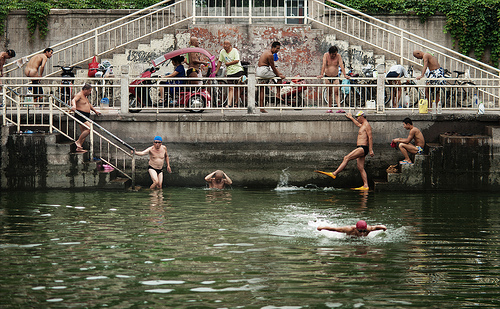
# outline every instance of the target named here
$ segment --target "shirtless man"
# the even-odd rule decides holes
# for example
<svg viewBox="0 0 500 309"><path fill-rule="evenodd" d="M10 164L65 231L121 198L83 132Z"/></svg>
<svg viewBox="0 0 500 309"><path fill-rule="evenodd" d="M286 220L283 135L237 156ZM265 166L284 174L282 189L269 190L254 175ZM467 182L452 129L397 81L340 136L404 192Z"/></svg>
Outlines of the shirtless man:
<svg viewBox="0 0 500 309"><path fill-rule="evenodd" d="M16 54L14 50L9 49L4 52L1 52L0 55L0 77L3 77L4 75L3 71L3 67L5 64L7 59L11 59L11 58L15 57Z"/></svg>
<svg viewBox="0 0 500 309"><path fill-rule="evenodd" d="M376 225L372 226L368 225L364 220L360 220L353 226L334 227L326 226L318 226L316 230L326 230L338 232L345 233L350 236L354 236L358 237L363 236L367 236L371 232L377 230L382 230L386 231L387 229L385 225Z"/></svg>
<svg viewBox="0 0 500 309"><path fill-rule="evenodd" d="M425 53L419 50L415 50L413 53L413 56L418 59L423 59L424 63L421 76L420 76L415 79L419 80L424 77L424 73L427 78L444 78L444 70L439 64L436 58L429 53ZM427 84L434 85L442 85L446 82L443 80L434 80L427 82ZM432 88L435 93L435 101L436 103L440 101L440 95L439 90L434 87ZM426 99L429 100L429 87L426 87L425 92ZM427 74L427 69L430 71Z"/></svg>
<svg viewBox="0 0 500 309"><path fill-rule="evenodd" d="M285 79L285 75L281 74L278 70L275 65L274 54L279 52L281 46L280 42L273 42L270 50L264 51L260 58L258 62L258 66L256 70L256 76L260 78L266 79L268 80L277 77L281 79ZM263 108L264 102L264 87L260 87L259 92L259 104L261 108L260 110L263 114L268 112ZM278 97L279 95L279 87L278 89Z"/></svg>
<svg viewBox="0 0 500 309"><path fill-rule="evenodd" d="M409 134L407 138L396 138L392 140L392 143L399 143L399 148L404 156L404 160L399 162L401 164L413 164L409 157L409 153L416 154L423 154L425 145L425 140L423 135L419 129L413 126L411 119L407 117L403 121L403 127L407 130L409 130ZM414 144L410 144L412 140L414 140Z"/></svg>
<svg viewBox="0 0 500 309"><path fill-rule="evenodd" d="M210 63L206 62L205 62L200 59L200 54L196 52L192 52L187 54L186 61L187 65L188 63L188 69L186 73L187 77L200 77L200 79L203 75L202 74L201 65L205 65L206 66ZM197 37L191 37L190 42L190 47L199 47L199 42ZM202 80L193 80L189 83L194 84L203 84Z"/></svg>
<svg viewBox="0 0 500 309"><path fill-rule="evenodd" d="M135 154L141 156L149 154L149 162L148 171L153 182L149 189L161 189L163 181L163 170L164 161L166 161L167 167L167 172L171 174L171 168L169 162L169 158L166 146L162 144L162 140L161 136L156 136L154 139L154 145L149 147L143 151L135 152Z"/></svg>
<svg viewBox="0 0 500 309"><path fill-rule="evenodd" d="M83 115L88 118L90 117L90 113L92 110L95 114L100 115L101 113L95 109L89 101L87 97L91 94L92 89L91 85L86 83L82 88L82 90L75 95L71 102L71 111L77 111L81 114L76 113L74 117L80 121L79 125L81 133L77 141L75 141L76 148L76 152L83 153L88 151L83 149L83 144L86 138L90 134L90 130L88 127L90 126L90 122L79 114Z"/></svg>
<svg viewBox="0 0 500 309"><path fill-rule="evenodd" d="M357 148L344 157L342 162L334 172L330 172L314 171L329 176L335 179L340 172L344 169L349 161L356 159L357 161L357 166L363 181L363 186L356 188L352 188L355 190L369 190L367 174L364 168L365 160L366 155L374 156L373 147L372 128L365 117L364 112L361 111L356 114L356 119L354 119L351 113L347 113L346 117L352 120L355 125L359 127L357 139Z"/></svg>
<svg viewBox="0 0 500 309"><path fill-rule="evenodd" d="M205 176L205 180L208 184L210 189L211 188L220 189L224 189L226 184L227 185L231 185L232 181L224 172L220 170L217 170Z"/></svg>
<svg viewBox="0 0 500 309"><path fill-rule="evenodd" d="M331 79L329 78L325 79L325 83L330 84L339 84L339 79L335 79L339 76L338 68L340 67L344 78L349 79L349 76L346 75L345 69L342 58L340 54L338 54L338 48L335 46L331 46L328 52L323 55L322 65L321 72L318 78L331 77ZM337 107L340 107L339 87L333 87L333 92L332 91L332 87L328 87L329 99L329 107L332 107L333 103L333 99L332 94L334 93L336 97Z"/></svg>
<svg viewBox="0 0 500 309"><path fill-rule="evenodd" d="M54 51L50 48L46 48L43 52L32 57L27 64L24 72L27 77L42 77L47 60L52 57ZM34 86L33 89L33 94L43 94L42 87ZM31 84L39 84L41 80L37 79L33 79Z"/></svg>

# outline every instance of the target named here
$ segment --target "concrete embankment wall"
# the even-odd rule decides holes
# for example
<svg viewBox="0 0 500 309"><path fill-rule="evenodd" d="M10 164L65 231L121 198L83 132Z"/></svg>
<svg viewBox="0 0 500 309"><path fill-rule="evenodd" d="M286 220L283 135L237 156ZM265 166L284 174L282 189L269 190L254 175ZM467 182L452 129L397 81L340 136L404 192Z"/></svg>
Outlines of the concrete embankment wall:
<svg viewBox="0 0 500 309"><path fill-rule="evenodd" d="M163 136L170 158L173 173L165 175L165 185L170 186L204 186L203 176L216 169L224 169L238 187L276 187L284 177L288 185L305 186L309 184L320 186L351 187L362 185L355 162L350 162L344 172L334 181L327 177L314 173L314 169L333 171L341 162L344 156L355 148L358 128L343 115L309 114L296 111L298 114L240 115L224 115L211 113L197 114L139 114L123 116L105 115L96 119L100 124L140 151L150 146L155 135ZM69 161L69 145L57 145L63 154L60 158L43 154L44 149L53 149L53 146L19 143L12 141L24 137L17 135L3 136L2 149L2 189L14 188L8 184L17 184L17 188L67 187L72 188L99 186L101 176L90 168L82 169L83 162L74 161L70 167L62 161ZM487 177L485 189L500 188L498 159L498 149L493 142L480 148L477 156L471 155L475 153L474 146L454 145L450 150L454 155L445 152L439 157L442 163L434 162L434 169L440 169L442 182L452 189L454 178L456 183L468 183L454 176L445 179L446 166L465 166L464 170L460 177L471 177L478 174L474 166L481 166L481 179ZM370 182L387 179L386 168L402 159L402 154L388 145L394 137L406 137L409 133L403 128L401 120L407 115L367 115L373 129L375 156L366 158L366 168ZM474 115L457 117L450 115L433 117L432 115L411 115L415 125L421 129L429 144L439 143L439 134L449 132L485 135L487 126L498 125L498 115L488 115L478 118ZM29 165L36 177L25 183L14 173L5 174L16 169L15 163L24 170L26 165L22 159L9 162L9 157L16 156L16 150L8 145L20 145L37 150L42 159L37 159L40 164L48 166L51 173L43 172L47 167L38 169L31 160ZM147 157L140 157L137 163L137 184L149 187L150 181L147 171ZM60 184L64 177L73 177L65 187ZM461 156L456 147L469 147L463 151L467 156ZM74 178L77 171L87 174L82 178ZM56 184L49 178L54 175L60 175ZM469 162L471 158L482 161L476 165ZM483 147L488 147L490 152L484 151Z"/></svg>

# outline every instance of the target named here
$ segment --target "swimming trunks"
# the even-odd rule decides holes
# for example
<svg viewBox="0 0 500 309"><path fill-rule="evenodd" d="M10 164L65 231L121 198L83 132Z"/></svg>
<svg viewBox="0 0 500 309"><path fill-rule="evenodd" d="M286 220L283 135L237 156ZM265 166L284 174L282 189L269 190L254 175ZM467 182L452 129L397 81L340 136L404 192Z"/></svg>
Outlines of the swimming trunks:
<svg viewBox="0 0 500 309"><path fill-rule="evenodd" d="M271 79L277 77L274 72L270 66L261 66L256 68L256 76L260 78L269 79Z"/></svg>
<svg viewBox="0 0 500 309"><path fill-rule="evenodd" d="M75 118L83 123L87 122L88 120L83 117L77 113L75 113ZM90 113L78 110L77 111L83 115L88 118L90 118Z"/></svg>
<svg viewBox="0 0 500 309"><path fill-rule="evenodd" d="M444 78L444 69L441 67L435 70L429 71L426 75L427 78ZM428 82L430 83L428 84L435 85L442 85L446 83L446 81L444 80L433 80Z"/></svg>
<svg viewBox="0 0 500 309"><path fill-rule="evenodd" d="M149 165L148 166L148 170L151 169L152 169L157 172L157 174L158 176L161 172L162 174L162 169L156 169L152 167Z"/></svg>
<svg viewBox="0 0 500 309"><path fill-rule="evenodd" d="M187 77L188 76L192 73L195 72L198 76L198 70L194 68L188 68L187 72L186 73Z"/></svg>
<svg viewBox="0 0 500 309"><path fill-rule="evenodd" d="M43 88L39 86L33 86L32 91L33 94L36 95L43 95ZM32 84L37 85L41 84L40 83L40 80L32 80Z"/></svg>
<svg viewBox="0 0 500 309"><path fill-rule="evenodd" d="M364 156L366 156L369 152L369 147L364 145L357 145L358 148L362 148L364 152Z"/></svg>
<svg viewBox="0 0 500 309"><path fill-rule="evenodd" d="M339 79L335 77L329 76L328 77L325 73L324 77L327 78L328 81L333 84L339 84Z"/></svg>
<svg viewBox="0 0 500 309"><path fill-rule="evenodd" d="M424 153L424 149L422 147L418 146L416 146L417 150L417 154L423 154Z"/></svg>

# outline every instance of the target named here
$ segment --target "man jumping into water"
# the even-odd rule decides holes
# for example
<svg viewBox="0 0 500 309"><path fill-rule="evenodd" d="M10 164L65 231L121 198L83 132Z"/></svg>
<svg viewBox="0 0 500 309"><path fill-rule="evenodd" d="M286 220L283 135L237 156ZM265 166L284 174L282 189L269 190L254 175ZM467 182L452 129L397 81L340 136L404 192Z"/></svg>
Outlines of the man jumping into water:
<svg viewBox="0 0 500 309"><path fill-rule="evenodd" d="M355 125L359 127L357 139L357 146L355 150L346 155L338 168L333 172L314 171L329 176L335 179L340 172L344 169L349 161L356 159L357 161L357 166L363 181L363 186L353 189L356 190L369 190L367 174L364 168L365 160L366 155L374 156L373 147L372 129L365 116L364 112L360 111L356 114L356 119L353 118L351 113L347 113L346 117L352 120Z"/></svg>
<svg viewBox="0 0 500 309"><path fill-rule="evenodd" d="M161 136L156 136L154 139L154 145L149 147L143 151L135 152L136 155L143 156L149 153L149 162L148 171L153 182L149 189L161 189L163 181L163 167L164 161L166 161L167 167L167 172L171 174L171 168L169 162L169 158L166 146L162 144L162 140Z"/></svg>
<svg viewBox="0 0 500 309"><path fill-rule="evenodd" d="M345 233L350 236L357 236L355 237L367 236L371 232L377 230L381 230L386 231L387 227L384 225L376 225L372 226L368 225L364 220L360 220L353 226L334 227L326 226L318 226L316 230L326 230L338 232Z"/></svg>

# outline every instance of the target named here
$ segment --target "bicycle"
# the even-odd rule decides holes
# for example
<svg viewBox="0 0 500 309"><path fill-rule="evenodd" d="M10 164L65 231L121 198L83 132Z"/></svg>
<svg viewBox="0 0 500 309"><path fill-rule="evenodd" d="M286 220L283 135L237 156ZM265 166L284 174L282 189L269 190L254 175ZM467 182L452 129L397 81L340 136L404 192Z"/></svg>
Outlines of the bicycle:
<svg viewBox="0 0 500 309"><path fill-rule="evenodd" d="M456 108L471 107L473 104L473 99L475 84L470 79L469 73L461 71L452 71L456 74L456 78L453 83L446 82L446 85L452 85L457 87L449 88L445 88L444 102L443 107ZM449 78L453 74L445 68L445 77ZM463 74L465 78L464 80L459 80Z"/></svg>
<svg viewBox="0 0 500 309"><path fill-rule="evenodd" d="M340 87L338 94L340 97L340 107L351 107L356 106L356 103L359 102L358 106L362 107L361 105L362 99L364 95L363 87L347 86L345 85L354 85L359 84L359 80L355 79L360 75L353 72L352 66L348 66L349 70L346 75L352 78L348 79L344 79L340 85L336 86L324 87L322 94L323 100L326 105L329 105L329 88L334 87ZM333 93L333 98L335 101L335 96ZM339 75L340 77L340 70Z"/></svg>

